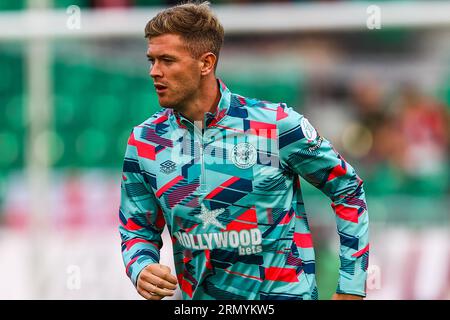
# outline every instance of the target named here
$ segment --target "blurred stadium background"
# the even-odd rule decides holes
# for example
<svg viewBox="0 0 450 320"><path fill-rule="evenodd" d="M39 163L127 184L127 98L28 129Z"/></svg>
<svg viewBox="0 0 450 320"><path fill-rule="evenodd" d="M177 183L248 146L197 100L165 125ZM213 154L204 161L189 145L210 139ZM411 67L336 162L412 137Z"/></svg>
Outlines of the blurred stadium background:
<svg viewBox="0 0 450 320"><path fill-rule="evenodd" d="M215 1L211 5L225 26L226 38L217 73L233 91L247 96L288 103L307 116L321 133L328 138L364 179L371 222L371 253L368 284L368 299L450 299L449 174L450 38L450 1ZM127 138L131 129L157 110L157 101L148 73L143 32L145 24L160 9L176 1L126 0L0 0L0 299L139 299L125 273L120 254L120 241L117 229L121 167ZM303 183L317 257L317 269L320 299L328 299L335 290L339 264L337 235L330 200L307 184ZM366 22L371 13L366 10L372 3L380 7L381 29L368 29ZM171 265L171 248L166 234L162 262Z"/></svg>

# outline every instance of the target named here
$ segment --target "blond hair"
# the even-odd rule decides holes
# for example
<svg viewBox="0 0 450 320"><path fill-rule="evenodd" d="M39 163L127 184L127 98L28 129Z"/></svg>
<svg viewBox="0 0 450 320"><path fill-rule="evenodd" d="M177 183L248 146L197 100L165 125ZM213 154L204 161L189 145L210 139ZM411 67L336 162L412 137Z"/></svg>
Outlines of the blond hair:
<svg viewBox="0 0 450 320"><path fill-rule="evenodd" d="M148 22L145 28L145 37L150 38L165 34L175 34L180 35L185 42L188 50L195 59L207 52L213 52L218 59L224 39L224 30L218 19L209 7L209 2L205 1L200 3L194 2L190 2L178 5L164 10L160 12Z"/></svg>

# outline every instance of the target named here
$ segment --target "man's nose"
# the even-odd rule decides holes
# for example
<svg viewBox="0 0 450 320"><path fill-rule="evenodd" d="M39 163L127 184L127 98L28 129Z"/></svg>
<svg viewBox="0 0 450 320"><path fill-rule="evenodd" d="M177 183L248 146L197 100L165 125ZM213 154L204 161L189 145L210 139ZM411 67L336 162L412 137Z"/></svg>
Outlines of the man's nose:
<svg viewBox="0 0 450 320"><path fill-rule="evenodd" d="M159 65L156 61L152 66L150 66L149 72L150 76L154 78L155 77L162 77L162 72L160 68L159 69Z"/></svg>

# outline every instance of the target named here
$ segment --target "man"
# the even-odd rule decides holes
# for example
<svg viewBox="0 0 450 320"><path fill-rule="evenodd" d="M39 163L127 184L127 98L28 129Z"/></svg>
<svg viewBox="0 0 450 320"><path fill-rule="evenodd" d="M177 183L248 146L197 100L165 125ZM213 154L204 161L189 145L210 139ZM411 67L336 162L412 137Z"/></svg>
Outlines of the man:
<svg viewBox="0 0 450 320"><path fill-rule="evenodd" d="M259 101L234 94L214 75L224 35L223 28L206 3L196 4L190 3L163 10L146 25L145 34L148 41L147 55L151 63L150 71L162 110L134 129L128 141L123 170L120 215L123 258L127 273L140 294L146 299L159 300L174 293L176 286L180 286L184 299L317 299L313 245L301 194L299 175L324 192L333 202L341 244L340 249L341 269L335 299L362 299L365 295L365 284L368 261L368 215L362 182L353 169L314 128L305 118L286 105ZM159 254L162 244L161 233L166 224L172 239L176 277L167 266L159 264Z"/></svg>

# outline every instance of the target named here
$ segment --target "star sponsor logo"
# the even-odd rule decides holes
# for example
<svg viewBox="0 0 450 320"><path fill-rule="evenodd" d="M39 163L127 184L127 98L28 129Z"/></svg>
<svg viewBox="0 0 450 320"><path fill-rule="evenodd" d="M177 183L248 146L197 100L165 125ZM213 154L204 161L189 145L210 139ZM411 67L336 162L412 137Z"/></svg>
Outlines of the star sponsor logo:
<svg viewBox="0 0 450 320"><path fill-rule="evenodd" d="M224 227L216 218L226 210L223 208L213 210L209 210L202 202L201 207L201 214L197 216L197 217L201 219L203 224L203 229L210 225L213 225L221 229L225 229L225 225Z"/></svg>
<svg viewBox="0 0 450 320"><path fill-rule="evenodd" d="M251 144L247 142L242 142L235 145L231 151L231 159L235 166L242 169L246 169L252 167L257 161L257 151L255 147Z"/></svg>

